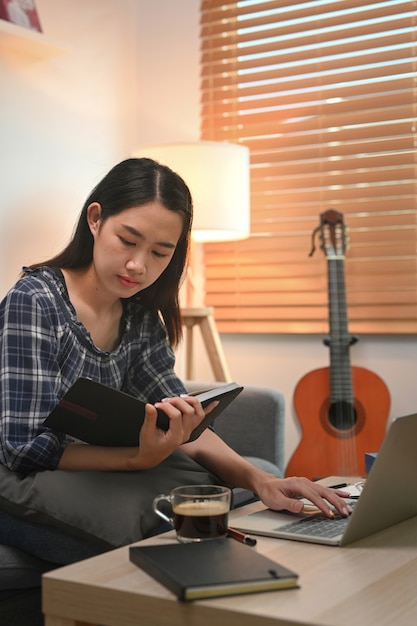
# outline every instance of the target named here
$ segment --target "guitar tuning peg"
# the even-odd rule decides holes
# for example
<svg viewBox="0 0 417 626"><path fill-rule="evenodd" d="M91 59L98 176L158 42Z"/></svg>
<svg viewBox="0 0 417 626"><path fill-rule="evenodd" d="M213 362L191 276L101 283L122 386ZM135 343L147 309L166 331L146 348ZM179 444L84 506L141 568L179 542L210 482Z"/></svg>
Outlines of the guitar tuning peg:
<svg viewBox="0 0 417 626"><path fill-rule="evenodd" d="M344 239L345 249L348 249L350 246L351 237L350 236L350 230L349 226L346 226L345 228Z"/></svg>
<svg viewBox="0 0 417 626"><path fill-rule="evenodd" d="M312 246L309 254L310 258L314 254L316 247L315 242L315 238L318 231L321 231L321 227L319 226L313 230L312 235L311 246Z"/></svg>

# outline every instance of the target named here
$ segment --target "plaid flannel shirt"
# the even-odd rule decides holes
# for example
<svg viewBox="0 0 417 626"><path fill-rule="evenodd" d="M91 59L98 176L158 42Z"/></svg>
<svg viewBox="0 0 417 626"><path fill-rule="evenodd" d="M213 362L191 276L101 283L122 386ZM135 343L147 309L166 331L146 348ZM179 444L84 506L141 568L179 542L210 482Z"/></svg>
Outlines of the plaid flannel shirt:
<svg viewBox="0 0 417 626"><path fill-rule="evenodd" d="M153 403L165 397L184 393L185 387L174 372L175 357L167 339L165 326L159 316L126 304L123 321L124 327L120 344L113 352L102 351L95 346L87 330L78 320L63 283L51 268L43 267L35 270L26 270L26 275L8 292L0 306L0 463L15 471L26 473L42 469L56 469L63 452L72 439L44 427L43 422L65 393L78 378L86 377L131 394L145 401Z"/></svg>

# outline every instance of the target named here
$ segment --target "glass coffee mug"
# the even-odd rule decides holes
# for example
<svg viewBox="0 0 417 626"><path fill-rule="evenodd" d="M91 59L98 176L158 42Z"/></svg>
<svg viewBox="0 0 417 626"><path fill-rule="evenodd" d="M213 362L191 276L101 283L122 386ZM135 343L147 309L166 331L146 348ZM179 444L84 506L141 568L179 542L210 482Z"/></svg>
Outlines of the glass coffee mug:
<svg viewBox="0 0 417 626"><path fill-rule="evenodd" d="M225 537L228 529L228 515L230 510L231 496L231 490L227 487L215 485L188 485L178 487L172 490L170 495L160 494L153 500L153 509L155 513L174 527L179 541L184 543L197 542ZM167 502L171 505L172 516L166 515L159 507L162 502Z"/></svg>

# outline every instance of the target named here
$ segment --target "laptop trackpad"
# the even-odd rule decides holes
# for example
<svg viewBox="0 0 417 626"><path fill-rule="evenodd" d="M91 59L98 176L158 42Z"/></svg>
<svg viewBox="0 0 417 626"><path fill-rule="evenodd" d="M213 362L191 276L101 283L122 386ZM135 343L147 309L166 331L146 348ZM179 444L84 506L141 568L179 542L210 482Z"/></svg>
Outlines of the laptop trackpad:
<svg viewBox="0 0 417 626"><path fill-rule="evenodd" d="M280 512L269 509L264 509L250 514L230 519L230 524L232 527L250 532L269 532L277 530L280 527L290 522L310 516L313 512L309 512L297 514L286 512ZM317 509L315 511L317 514Z"/></svg>

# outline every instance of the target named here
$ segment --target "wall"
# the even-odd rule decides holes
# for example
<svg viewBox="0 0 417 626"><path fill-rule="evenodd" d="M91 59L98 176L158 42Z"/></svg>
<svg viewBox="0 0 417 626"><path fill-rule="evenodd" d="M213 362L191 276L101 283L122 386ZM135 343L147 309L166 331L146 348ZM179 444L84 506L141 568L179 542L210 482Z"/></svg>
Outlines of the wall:
<svg viewBox="0 0 417 626"><path fill-rule="evenodd" d="M121 12L121 6L131 7L133 1L95 0L75 3L71 0L37 0L37 8L45 36L63 45L69 52L55 57L42 59L0 48L0 81L2 93L2 116L0 130L2 208L0 218L2 258L8 261L1 264L0 287L2 292L14 281L22 264L41 259L59 249L67 239L86 195L102 175L118 160L130 153L131 141L132 75L128 60L132 58L133 34L130 12Z"/></svg>
<svg viewBox="0 0 417 626"><path fill-rule="evenodd" d="M36 4L45 37L60 44L67 51L58 56L44 59L11 51L0 44L0 74L2 117L0 121L0 143L2 204L0 210L0 238L2 258L8 261L0 265L0 295L14 282L23 264L44 258L61 248L67 240L85 197L92 187L114 163L131 155L134 148L151 143L198 139L198 0L159 0L154 3L138 0L37 0Z"/></svg>
<svg viewBox="0 0 417 626"><path fill-rule="evenodd" d="M75 0L37 0L37 7L45 34L69 49L61 56L42 59L12 53L0 46L0 76L2 112L0 123L0 142L2 203L0 209L0 296L15 281L21 266L52 254L65 244L83 202L90 189L113 164L148 144L175 141L195 141L199 135L198 55L199 0ZM328 354L319 337L228 335L222 338L232 377L243 384L262 384L278 387L284 392L287 404L287 457L291 454L300 435L292 410L292 396L295 384L308 371L328 364ZM362 337L352 351L352 363L374 370L386 380L393 398L391 416L415 411L417 404L415 380L417 337ZM197 356L197 377L210 381L211 374L204 351L200 345ZM182 371L181 353L177 369Z"/></svg>

